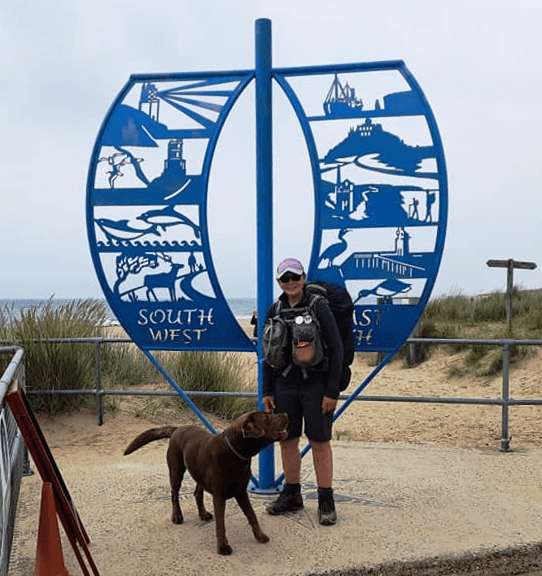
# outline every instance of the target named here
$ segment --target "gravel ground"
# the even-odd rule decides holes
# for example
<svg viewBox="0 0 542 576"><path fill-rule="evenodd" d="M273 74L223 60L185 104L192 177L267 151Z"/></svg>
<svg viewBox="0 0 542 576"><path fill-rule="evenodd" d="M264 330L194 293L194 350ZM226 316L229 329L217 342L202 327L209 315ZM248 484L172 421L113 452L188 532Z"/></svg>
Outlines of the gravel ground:
<svg viewBox="0 0 542 576"><path fill-rule="evenodd" d="M154 576L161 575L250 576L335 575L391 575L520 574L540 568L542 531L542 491L538 477L542 466L542 449L519 450L507 455L494 449L396 443L334 442L338 525L324 528L317 524L314 475L310 458L303 459L303 490L306 509L292 516L274 517L265 514L265 506L274 496L252 495L253 505L270 543L263 545L254 540L245 519L233 501L227 504L226 528L234 553L227 558L217 554L213 522L199 522L193 498L194 481L187 477L181 491L185 522L182 526L171 524L167 466L165 462L166 442L155 442L127 457L122 456L123 449L136 434L149 427L150 423L120 415L96 428L93 415L78 414L44 422L45 433L92 544L90 550L102 576ZM26 576L32 572L36 549L41 479L36 475L23 480L10 576ZM67 568L72 576L82 573L70 547L65 541L64 552Z"/></svg>

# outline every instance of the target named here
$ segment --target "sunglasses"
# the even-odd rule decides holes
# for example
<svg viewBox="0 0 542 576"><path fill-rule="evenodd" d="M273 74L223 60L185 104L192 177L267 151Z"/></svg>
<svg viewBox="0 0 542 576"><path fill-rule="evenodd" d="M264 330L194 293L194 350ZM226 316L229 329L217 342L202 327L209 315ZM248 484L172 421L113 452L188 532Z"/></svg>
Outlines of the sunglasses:
<svg viewBox="0 0 542 576"><path fill-rule="evenodd" d="M299 281L300 280L302 276L298 274L291 273L287 273L285 274L278 279L282 283L287 283L291 280L295 282Z"/></svg>

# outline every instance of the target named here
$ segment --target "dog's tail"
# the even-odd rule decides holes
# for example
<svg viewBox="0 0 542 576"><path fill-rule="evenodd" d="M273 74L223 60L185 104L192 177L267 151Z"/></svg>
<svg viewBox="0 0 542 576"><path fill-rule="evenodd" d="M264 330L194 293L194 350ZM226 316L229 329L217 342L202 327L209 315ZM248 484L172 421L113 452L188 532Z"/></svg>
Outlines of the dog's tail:
<svg viewBox="0 0 542 576"><path fill-rule="evenodd" d="M170 438L177 428L174 426L163 426L165 427L153 428L142 433L133 440L124 451L124 455L128 455L143 446L153 441L165 438Z"/></svg>

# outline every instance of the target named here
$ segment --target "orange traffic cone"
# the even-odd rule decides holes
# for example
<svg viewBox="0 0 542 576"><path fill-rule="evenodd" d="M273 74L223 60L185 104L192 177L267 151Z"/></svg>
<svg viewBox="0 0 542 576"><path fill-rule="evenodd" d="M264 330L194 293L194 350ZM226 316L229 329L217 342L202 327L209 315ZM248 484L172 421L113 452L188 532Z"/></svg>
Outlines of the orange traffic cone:
<svg viewBox="0 0 542 576"><path fill-rule="evenodd" d="M70 576L64 563L58 523L52 486L51 482L43 482L42 494L35 568L33 576Z"/></svg>

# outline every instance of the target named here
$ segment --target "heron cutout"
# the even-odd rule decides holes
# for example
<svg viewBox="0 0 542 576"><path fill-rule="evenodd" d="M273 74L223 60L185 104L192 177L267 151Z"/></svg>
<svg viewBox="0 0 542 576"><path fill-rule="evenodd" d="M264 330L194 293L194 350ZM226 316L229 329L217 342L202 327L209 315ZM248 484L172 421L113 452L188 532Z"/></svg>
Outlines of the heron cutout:
<svg viewBox="0 0 542 576"><path fill-rule="evenodd" d="M339 242L333 244L327 247L324 251L320 257L320 263L327 259L327 268L331 267L334 265L333 263L336 258L347 250L347 242L344 237L352 229L344 228L338 233Z"/></svg>

